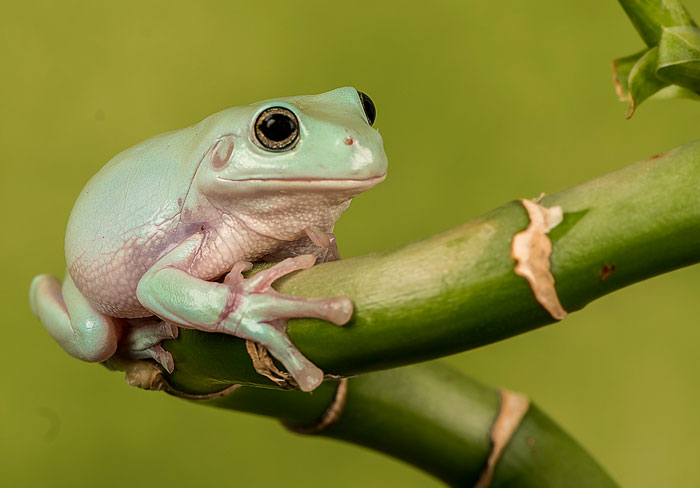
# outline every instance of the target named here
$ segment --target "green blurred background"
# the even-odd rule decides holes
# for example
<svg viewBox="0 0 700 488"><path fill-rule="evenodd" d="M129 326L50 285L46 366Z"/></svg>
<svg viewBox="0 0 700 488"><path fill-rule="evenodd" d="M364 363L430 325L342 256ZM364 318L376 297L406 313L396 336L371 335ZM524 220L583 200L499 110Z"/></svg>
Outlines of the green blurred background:
<svg viewBox="0 0 700 488"><path fill-rule="evenodd" d="M568 1L294 2L273 0L262 2L5 2L0 9L0 109L0 206L6 219L0 243L4 323L0 361L0 470L7 485L64 486L245 486L378 486L391 482L414 488L440 485L413 468L373 452L329 440L298 437L268 419L207 408L125 386L122 376L71 358L60 350L29 311L26 294L31 277L40 272L63 273L63 231L73 202L87 179L116 153L152 135L191 124L223 108L275 96L321 92L350 84L370 94L378 105L378 123L391 164L388 181L357 199L336 228L342 252L347 257L399 245L454 226L512 199L560 190L700 136L700 104L688 101L646 102L631 121L624 121L626 106L615 99L609 60L641 49L643 45L615 0ZM596 302L557 325L445 360L467 374L489 383L524 391L590 451L623 486L700 486L698 389L700 328L700 268L693 267L639 284ZM685 3L700 18L700 0Z"/></svg>

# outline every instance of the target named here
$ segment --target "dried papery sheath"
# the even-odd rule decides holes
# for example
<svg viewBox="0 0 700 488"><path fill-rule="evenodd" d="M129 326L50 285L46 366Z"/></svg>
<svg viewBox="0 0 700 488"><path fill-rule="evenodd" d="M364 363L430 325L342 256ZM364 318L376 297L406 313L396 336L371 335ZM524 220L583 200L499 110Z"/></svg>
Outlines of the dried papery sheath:
<svg viewBox="0 0 700 488"><path fill-rule="evenodd" d="M563 218L562 208L558 206L547 208L532 200L521 200L530 217L530 224L525 230L515 235L512 240L511 257L516 260L515 273L527 279L532 289L536 299L550 314L554 319L561 320L566 317L567 313L563 308L558 298L555 287L555 281L550 269L550 258L552 250L552 245L547 233L561 222Z"/></svg>

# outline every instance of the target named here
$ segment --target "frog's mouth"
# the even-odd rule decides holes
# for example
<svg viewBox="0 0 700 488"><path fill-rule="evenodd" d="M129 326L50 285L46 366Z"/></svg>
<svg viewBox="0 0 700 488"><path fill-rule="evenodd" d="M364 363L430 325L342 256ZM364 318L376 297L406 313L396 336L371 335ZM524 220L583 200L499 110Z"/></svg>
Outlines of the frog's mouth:
<svg viewBox="0 0 700 488"><path fill-rule="evenodd" d="M262 189L271 185L277 188L280 184L284 185L284 189L292 190L323 189L364 191L383 181L386 177L386 173L379 176L357 179L306 178L252 178L232 179L224 178L217 176L218 180L229 182L234 182L246 186Z"/></svg>

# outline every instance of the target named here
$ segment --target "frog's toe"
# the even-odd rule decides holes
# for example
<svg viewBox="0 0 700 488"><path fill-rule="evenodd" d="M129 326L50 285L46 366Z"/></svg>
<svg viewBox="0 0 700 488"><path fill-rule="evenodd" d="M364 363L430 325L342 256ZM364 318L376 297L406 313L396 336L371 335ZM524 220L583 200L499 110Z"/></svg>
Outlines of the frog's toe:
<svg viewBox="0 0 700 488"><path fill-rule="evenodd" d="M117 354L121 357L129 359L139 360L148 359L153 359L169 373L174 372L174 361L172 355L159 344L157 344L141 350L128 350L120 349Z"/></svg>
<svg viewBox="0 0 700 488"><path fill-rule="evenodd" d="M174 369L174 361L172 356L170 352L166 351L161 345L157 345L149 348L143 351L151 358L155 360L159 364L169 373L173 373Z"/></svg>
<svg viewBox="0 0 700 488"><path fill-rule="evenodd" d="M146 320L131 321L130 325L125 331L119 345L118 354L126 358L133 359L153 359L171 374L174 369L174 362L171 354L160 346L161 340L174 339L178 336L178 328L175 326L166 322L155 319L144 319Z"/></svg>
<svg viewBox="0 0 700 488"><path fill-rule="evenodd" d="M344 325L349 321L352 316L353 310L353 305L351 301L348 297L341 296L323 299L319 299L319 318L327 320L337 325Z"/></svg>
<svg viewBox="0 0 700 488"><path fill-rule="evenodd" d="M345 325L350 319L353 312L353 305L349 298L341 296L337 297L314 299L316 298L305 298L276 294L276 300L270 303L264 312L265 316L263 321L267 322L273 320L297 318L316 318L325 320L337 325Z"/></svg>
<svg viewBox="0 0 700 488"><path fill-rule="evenodd" d="M319 227L311 226L304 229L310 240L318 247L326 250L326 252L322 262L336 261L341 259L338 248L335 235L331 232L324 232Z"/></svg>
<svg viewBox="0 0 700 488"><path fill-rule="evenodd" d="M250 263L242 262L236 263L231 271L225 278L224 283L234 288L241 287L243 292L252 293L263 293L272 289L272 285L277 279L294 271L311 268L315 263L316 257L310 254L306 254L299 256L288 258L265 270L259 272L249 279L243 279L241 272L250 269Z"/></svg>
<svg viewBox="0 0 700 488"><path fill-rule="evenodd" d="M328 233L330 244L329 248L324 261L325 262L337 261L341 259L341 257L338 249L336 237L333 233Z"/></svg>
<svg viewBox="0 0 700 488"><path fill-rule="evenodd" d="M305 392L313 391L316 388L322 383L324 376L323 371L312 364L310 367L306 367L296 372L294 376L301 390Z"/></svg>

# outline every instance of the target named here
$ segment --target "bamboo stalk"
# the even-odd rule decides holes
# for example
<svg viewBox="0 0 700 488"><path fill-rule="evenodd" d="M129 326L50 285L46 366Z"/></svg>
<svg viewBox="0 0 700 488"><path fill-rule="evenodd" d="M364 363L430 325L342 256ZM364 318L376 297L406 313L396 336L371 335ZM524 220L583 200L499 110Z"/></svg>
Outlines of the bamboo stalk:
<svg viewBox="0 0 700 488"><path fill-rule="evenodd" d="M463 376L438 363L429 363L364 375L349 379L347 403L341 419L320 435L361 445L393 456L426 471L452 486L474 486L482 473L491 448L490 428L500 409L498 392ZM584 450L535 406L531 406L511 439L496 466L490 487L594 486L601 488L617 486ZM335 384L327 381L313 394L251 387L242 387L229 395L200 403L227 409L251 412L277 418L294 425L312 424L332 400Z"/></svg>
<svg viewBox="0 0 700 488"><path fill-rule="evenodd" d="M342 329L317 320L290 320L289 334L297 346L328 373L347 376L417 362L476 347L555 322L535 299L526 279L516 275L510 253L512 237L529 225L523 205L515 201L455 229L396 249L314 267L281 280L275 287L285 293L312 296L350 295L356 308L352 321ZM543 199L543 206L562 206L564 220L549 233L553 246L551 261L559 297L566 311L576 311L592 300L627 285L700 260L700 142L692 143ZM351 378L346 408L339 421L323 434L383 451L423 469L450 484L464 486L477 481L483 470L491 448L489 432L498 408L497 393L431 363ZM254 371L243 341L230 336L183 330L180 337L164 346L174 354L177 371L167 379L175 388L193 393L215 392L235 382L264 388L241 387L227 396L200 402L274 417L295 425L312 424L332 402L335 384L328 381L311 394L283 391ZM531 407L496 465L491 486L561 486L567 486L573 478L589 486L615 486L590 456L535 407Z"/></svg>
<svg viewBox="0 0 700 488"><path fill-rule="evenodd" d="M304 296L349 295L355 306L354 316L348 325L340 328L319 320L303 319L289 321L289 336L302 352L327 373L346 376L410 364L475 348L555 322L536 300L526 280L514 274L510 250L512 237L528 225L527 215L521 204L515 201L470 222L424 240L392 250L316 266L277 281L276 288L283 293ZM559 298L567 312L578 310L593 300L622 287L700 260L700 142L694 142L545 198L542 205L563 207L564 221L549 233L554 246L551 261ZM213 391L232 383L274 387L270 381L255 373L243 341L228 335L182 330L179 338L164 345L173 354L177 370L167 380L179 389L195 392Z"/></svg>

